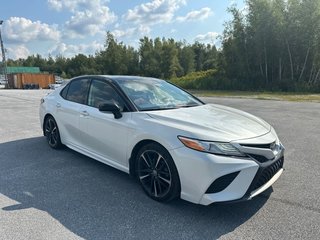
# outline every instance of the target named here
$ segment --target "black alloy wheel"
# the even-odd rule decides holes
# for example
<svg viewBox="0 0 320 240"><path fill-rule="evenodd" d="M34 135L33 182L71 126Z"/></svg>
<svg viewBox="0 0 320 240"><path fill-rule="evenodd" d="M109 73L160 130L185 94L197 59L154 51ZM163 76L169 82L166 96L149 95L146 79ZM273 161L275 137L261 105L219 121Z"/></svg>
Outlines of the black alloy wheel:
<svg viewBox="0 0 320 240"><path fill-rule="evenodd" d="M149 197L155 200L163 202L164 201L169 201L179 196L180 194L180 182L177 170L172 158L166 149L158 144L152 143L142 147L137 156L136 166L136 170L138 178L143 189Z"/></svg>
<svg viewBox="0 0 320 240"><path fill-rule="evenodd" d="M49 146L55 149L61 148L62 144L60 139L60 135L58 127L53 117L50 116L46 118L45 125L45 135L47 139Z"/></svg>

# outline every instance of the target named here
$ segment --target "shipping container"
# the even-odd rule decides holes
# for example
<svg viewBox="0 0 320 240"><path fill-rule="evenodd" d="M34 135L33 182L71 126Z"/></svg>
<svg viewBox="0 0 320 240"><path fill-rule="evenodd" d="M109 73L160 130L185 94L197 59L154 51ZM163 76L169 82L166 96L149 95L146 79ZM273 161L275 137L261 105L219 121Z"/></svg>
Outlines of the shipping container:
<svg viewBox="0 0 320 240"><path fill-rule="evenodd" d="M49 84L54 84L55 82L55 78L53 74L35 73L13 73L8 75L9 86L12 88L19 89L36 89L40 88L43 89L47 89L49 88Z"/></svg>

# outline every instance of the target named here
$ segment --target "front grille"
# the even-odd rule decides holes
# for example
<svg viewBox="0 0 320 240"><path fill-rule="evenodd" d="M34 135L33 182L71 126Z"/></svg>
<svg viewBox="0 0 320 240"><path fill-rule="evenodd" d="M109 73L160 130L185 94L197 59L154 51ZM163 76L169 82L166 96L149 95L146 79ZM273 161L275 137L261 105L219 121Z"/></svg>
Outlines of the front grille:
<svg viewBox="0 0 320 240"><path fill-rule="evenodd" d="M275 141L271 143L265 144L239 144L243 147L242 151L255 160L260 163L264 163L270 161L271 161L275 158L269 159L265 156L263 155L267 155L265 150L275 151L275 147L279 147L279 150L281 150L281 146L277 146ZM257 150L255 152L258 154L252 154L252 149L249 152L250 148L254 148ZM269 155L271 154L269 153L267 154ZM264 151L261 151L262 150Z"/></svg>
<svg viewBox="0 0 320 240"><path fill-rule="evenodd" d="M284 157L282 157L280 158L270 165L265 167L260 167L256 175L247 192L247 194L249 194L253 191L259 188L268 182L283 166L284 161Z"/></svg>
<svg viewBox="0 0 320 240"><path fill-rule="evenodd" d="M241 146L248 147L258 148L271 149L271 147L275 142L267 144L240 144Z"/></svg>
<svg viewBox="0 0 320 240"><path fill-rule="evenodd" d="M249 154L247 154L259 162L262 163L269 161L270 159L267 158L261 155Z"/></svg>

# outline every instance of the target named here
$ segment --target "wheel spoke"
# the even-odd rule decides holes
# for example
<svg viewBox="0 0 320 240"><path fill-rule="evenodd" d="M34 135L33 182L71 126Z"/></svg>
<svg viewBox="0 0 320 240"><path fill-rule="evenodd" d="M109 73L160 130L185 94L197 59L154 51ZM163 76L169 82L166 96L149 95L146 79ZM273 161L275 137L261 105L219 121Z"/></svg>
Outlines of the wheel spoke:
<svg viewBox="0 0 320 240"><path fill-rule="evenodd" d="M159 154L155 165L155 169L157 169L157 167L161 158L163 157Z"/></svg>
<svg viewBox="0 0 320 240"><path fill-rule="evenodd" d="M158 174L161 175L169 176L168 175L170 174L166 171L159 171L158 169Z"/></svg>
<svg viewBox="0 0 320 240"><path fill-rule="evenodd" d="M45 131L48 133L52 132L51 131L51 124L49 119L48 122L47 122Z"/></svg>
<svg viewBox="0 0 320 240"><path fill-rule="evenodd" d="M57 136L56 132L54 133L52 133L52 138L55 144L57 141Z"/></svg>
<svg viewBox="0 0 320 240"><path fill-rule="evenodd" d="M48 125L50 124L47 124L46 127L45 131L46 133L50 133L50 129Z"/></svg>
<svg viewBox="0 0 320 240"><path fill-rule="evenodd" d="M160 166L157 168L158 172L161 171L165 166L166 168L166 165L164 161L161 161L158 165Z"/></svg>
<svg viewBox="0 0 320 240"><path fill-rule="evenodd" d="M139 176L140 180L144 180L143 179L151 176L149 173L148 174L141 176Z"/></svg>
<svg viewBox="0 0 320 240"><path fill-rule="evenodd" d="M162 193L162 189L159 179L157 179L157 184L159 189L160 195Z"/></svg>
<svg viewBox="0 0 320 240"><path fill-rule="evenodd" d="M154 176L151 176L150 184L149 188L150 190L149 189L151 196L152 194L153 186Z"/></svg>
<svg viewBox="0 0 320 240"><path fill-rule="evenodd" d="M168 184L166 182L162 181L158 178L159 187L160 186L164 186L162 187L167 188L168 186Z"/></svg>
<svg viewBox="0 0 320 240"><path fill-rule="evenodd" d="M50 134L49 138L49 142L52 146L53 144L54 146L55 142L52 134Z"/></svg>
<svg viewBox="0 0 320 240"><path fill-rule="evenodd" d="M150 154L154 152L149 153L151 152L145 152L146 156L147 161L148 160L150 168L153 169L154 169L155 164L155 160L154 159L153 154Z"/></svg>
<svg viewBox="0 0 320 240"><path fill-rule="evenodd" d="M150 165L144 155L143 153L141 156L144 161L149 168L150 168Z"/></svg>
<svg viewBox="0 0 320 240"><path fill-rule="evenodd" d="M53 123L51 119L50 118L48 122L50 131L52 131L53 127Z"/></svg>
<svg viewBox="0 0 320 240"><path fill-rule="evenodd" d="M166 179L161 176L157 176L160 177L158 178L170 185L171 184L171 180Z"/></svg>
<svg viewBox="0 0 320 240"><path fill-rule="evenodd" d="M157 188L156 184L156 180L154 178L153 181L154 191L155 197L158 197Z"/></svg>

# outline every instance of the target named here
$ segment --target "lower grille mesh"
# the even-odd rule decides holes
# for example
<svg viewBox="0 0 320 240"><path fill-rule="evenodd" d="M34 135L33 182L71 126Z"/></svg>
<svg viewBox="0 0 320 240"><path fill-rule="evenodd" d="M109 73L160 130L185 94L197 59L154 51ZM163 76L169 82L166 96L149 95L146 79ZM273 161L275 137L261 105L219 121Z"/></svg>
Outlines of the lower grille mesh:
<svg viewBox="0 0 320 240"><path fill-rule="evenodd" d="M261 168L258 172L252 183L249 188L250 193L251 192L259 188L268 182L283 166L284 158L282 157L270 165L264 168Z"/></svg>

